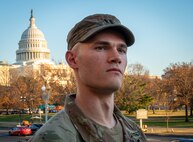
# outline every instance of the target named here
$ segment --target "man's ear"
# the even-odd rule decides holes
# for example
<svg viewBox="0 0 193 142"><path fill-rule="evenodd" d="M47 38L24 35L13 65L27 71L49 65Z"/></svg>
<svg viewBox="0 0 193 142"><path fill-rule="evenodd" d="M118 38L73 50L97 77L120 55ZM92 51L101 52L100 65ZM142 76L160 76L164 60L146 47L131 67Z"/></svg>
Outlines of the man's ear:
<svg viewBox="0 0 193 142"><path fill-rule="evenodd" d="M77 67L76 56L75 52L73 52L70 50L71 51L67 51L65 55L66 60L70 67L74 69L78 68Z"/></svg>

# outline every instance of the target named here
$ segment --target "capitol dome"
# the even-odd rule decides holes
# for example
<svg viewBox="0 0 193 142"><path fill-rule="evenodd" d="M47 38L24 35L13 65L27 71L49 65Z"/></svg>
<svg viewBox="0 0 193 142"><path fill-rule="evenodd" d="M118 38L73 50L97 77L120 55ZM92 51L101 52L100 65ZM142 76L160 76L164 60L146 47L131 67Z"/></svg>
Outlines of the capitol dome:
<svg viewBox="0 0 193 142"><path fill-rule="evenodd" d="M14 64L32 64L36 62L40 63L43 62L50 62L50 51L47 47L47 42L42 31L37 28L35 23L35 19L33 16L33 12L31 9L31 15L30 20L29 18L30 23L29 27L23 32L20 40L18 44L19 44L19 48L16 52L16 63Z"/></svg>
<svg viewBox="0 0 193 142"><path fill-rule="evenodd" d="M45 40L44 35L42 32L43 31L41 31L36 27L32 27L34 28L30 27L24 31L21 37L21 40L32 39L38 39Z"/></svg>

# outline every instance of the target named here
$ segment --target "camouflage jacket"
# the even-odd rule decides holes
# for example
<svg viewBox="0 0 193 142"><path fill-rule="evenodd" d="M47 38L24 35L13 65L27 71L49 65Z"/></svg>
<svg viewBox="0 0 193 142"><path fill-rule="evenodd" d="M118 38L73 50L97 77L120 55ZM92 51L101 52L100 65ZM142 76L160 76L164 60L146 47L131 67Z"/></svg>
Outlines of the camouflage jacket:
<svg viewBox="0 0 193 142"><path fill-rule="evenodd" d="M92 122L87 118L84 115L76 105L74 101L75 97L75 95L68 95L66 98L65 106L65 110L63 110L58 113L54 116L42 127L41 127L29 141L30 142L108 142L106 141L117 142L114 140L110 140L101 136ZM138 126L131 120L122 115L118 108L115 106L114 110L114 114L118 119L121 125L123 130L124 142L146 142L146 138L145 136Z"/></svg>

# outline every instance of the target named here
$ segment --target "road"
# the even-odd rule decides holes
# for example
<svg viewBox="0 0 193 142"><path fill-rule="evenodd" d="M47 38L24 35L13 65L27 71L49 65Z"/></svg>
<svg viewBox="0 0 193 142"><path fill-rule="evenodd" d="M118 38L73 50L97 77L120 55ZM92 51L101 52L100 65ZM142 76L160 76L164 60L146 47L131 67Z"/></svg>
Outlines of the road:
<svg viewBox="0 0 193 142"><path fill-rule="evenodd" d="M9 130L0 130L0 142L25 142L32 136L9 136L8 131Z"/></svg>
<svg viewBox="0 0 193 142"><path fill-rule="evenodd" d="M147 135L148 142L193 142L193 138L188 138L169 136L153 135ZM0 142L25 142L32 136L9 136L8 134L8 130L0 130Z"/></svg>
<svg viewBox="0 0 193 142"><path fill-rule="evenodd" d="M185 135L184 137L178 136L171 136L157 135L147 135L148 142L193 142L193 137L191 138L187 138Z"/></svg>

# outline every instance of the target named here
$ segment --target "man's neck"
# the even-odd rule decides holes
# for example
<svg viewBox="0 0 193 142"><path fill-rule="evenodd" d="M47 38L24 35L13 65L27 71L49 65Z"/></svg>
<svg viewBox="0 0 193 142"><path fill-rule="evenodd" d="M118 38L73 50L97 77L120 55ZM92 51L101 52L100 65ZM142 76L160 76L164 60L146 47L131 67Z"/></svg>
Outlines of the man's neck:
<svg viewBox="0 0 193 142"><path fill-rule="evenodd" d="M113 116L114 104L114 95L113 93L108 95L106 94L96 94L92 92L86 92L82 93L78 92L76 96L76 97L75 101L77 105L84 114L86 116L97 123L106 127L111 128L116 124L115 120Z"/></svg>

